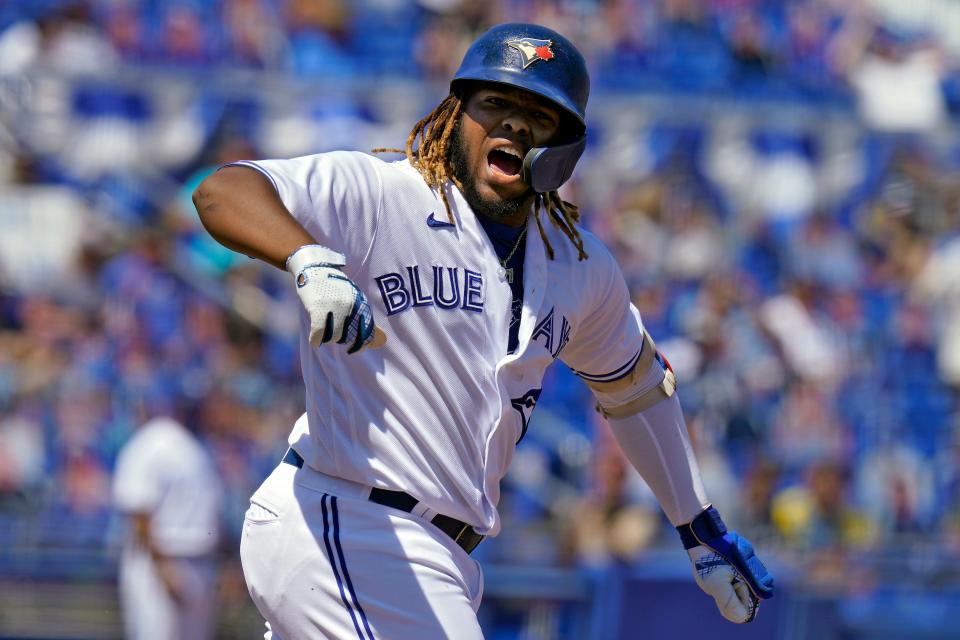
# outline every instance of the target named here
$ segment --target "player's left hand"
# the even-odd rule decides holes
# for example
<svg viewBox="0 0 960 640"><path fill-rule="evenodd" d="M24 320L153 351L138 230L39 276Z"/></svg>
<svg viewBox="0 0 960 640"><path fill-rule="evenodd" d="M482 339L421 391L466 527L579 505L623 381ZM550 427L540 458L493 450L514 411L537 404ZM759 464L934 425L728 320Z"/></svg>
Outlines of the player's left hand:
<svg viewBox="0 0 960 640"><path fill-rule="evenodd" d="M365 294L340 268L346 265L344 255L320 245L307 245L301 247L288 258L286 266L296 279L297 293L309 316L310 321L309 342L314 347L327 342L349 345L347 353L355 353L368 346L375 347L382 346L386 338L382 331L376 331L370 307Z"/></svg>
<svg viewBox="0 0 960 640"><path fill-rule="evenodd" d="M689 524L677 527L693 566L696 581L702 590L714 598L722 616L733 623L744 623L752 621L756 616L761 600L773 597L774 580L761 561L757 558L749 541L734 532L729 532L715 509L711 506Z"/></svg>

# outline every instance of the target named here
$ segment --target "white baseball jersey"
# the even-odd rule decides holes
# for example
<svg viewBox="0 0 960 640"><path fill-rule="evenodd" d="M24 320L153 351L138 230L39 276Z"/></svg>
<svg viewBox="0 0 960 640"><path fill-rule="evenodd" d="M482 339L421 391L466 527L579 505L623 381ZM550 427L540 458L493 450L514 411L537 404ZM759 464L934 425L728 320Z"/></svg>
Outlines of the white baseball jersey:
<svg viewBox="0 0 960 640"><path fill-rule="evenodd" d="M208 454L196 438L183 426L171 418L153 418L138 429L120 452L113 481L114 504L119 511L127 513L150 513L151 539L160 551L169 556L200 556L214 551L218 542L219 523L220 483Z"/></svg>
<svg viewBox="0 0 960 640"><path fill-rule="evenodd" d="M436 511L472 524L478 532L494 535L499 531L499 486L536 403L545 369L558 357L586 380L613 380L631 371L642 345L642 325L617 264L604 246L592 234L581 230L589 260L581 261L569 240L548 222L543 223L556 257L550 261L532 218L526 242L523 309L516 352L507 354L511 292L491 242L457 188L448 191L457 225L449 225L442 200L406 161L388 162L357 152L334 152L292 159L237 163L259 170L270 179L288 210L321 244L346 254L345 272L366 293L376 322L388 335L387 346L350 355L339 345L309 346L307 313L301 316L301 361L306 390L306 413L296 424L288 441L314 470L374 487L405 491Z"/></svg>

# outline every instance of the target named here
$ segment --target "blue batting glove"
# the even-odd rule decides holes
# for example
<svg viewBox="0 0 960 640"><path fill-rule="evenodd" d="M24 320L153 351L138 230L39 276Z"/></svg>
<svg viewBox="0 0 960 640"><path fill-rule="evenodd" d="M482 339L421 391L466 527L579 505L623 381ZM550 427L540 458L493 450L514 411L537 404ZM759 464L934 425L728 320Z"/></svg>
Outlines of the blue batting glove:
<svg viewBox="0 0 960 640"><path fill-rule="evenodd" d="M734 532L729 532L715 508L711 506L689 523L676 527L693 565L696 582L703 591L714 598L721 613L728 620L735 623L751 622L756 616L761 599L772 598L774 591L774 580L761 561L757 558L749 541Z"/></svg>

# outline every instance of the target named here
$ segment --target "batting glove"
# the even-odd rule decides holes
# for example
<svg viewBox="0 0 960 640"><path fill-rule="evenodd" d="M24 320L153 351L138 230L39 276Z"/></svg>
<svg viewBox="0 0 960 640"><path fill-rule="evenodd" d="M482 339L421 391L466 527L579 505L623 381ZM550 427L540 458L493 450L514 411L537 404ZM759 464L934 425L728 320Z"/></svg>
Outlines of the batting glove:
<svg viewBox="0 0 960 640"><path fill-rule="evenodd" d="M752 545L737 533L728 531L715 508L709 507L688 524L677 527L679 533L693 565L696 582L703 591L714 598L722 616L733 623L744 623L752 621L756 616L761 599L772 598L774 581L761 561L755 555Z"/></svg>
<svg viewBox="0 0 960 640"><path fill-rule="evenodd" d="M368 301L359 287L342 272L341 267L346 265L344 255L320 245L305 245L293 252L286 260L286 268L296 279L297 293L309 316L310 322L309 343L315 347L331 341L349 345L348 353L358 352L374 339L374 322Z"/></svg>

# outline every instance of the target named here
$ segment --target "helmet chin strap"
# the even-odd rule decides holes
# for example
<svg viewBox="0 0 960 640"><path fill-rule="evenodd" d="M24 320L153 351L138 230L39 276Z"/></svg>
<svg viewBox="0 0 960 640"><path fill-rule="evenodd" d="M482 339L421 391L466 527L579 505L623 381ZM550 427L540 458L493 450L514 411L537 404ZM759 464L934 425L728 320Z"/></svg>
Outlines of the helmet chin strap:
<svg viewBox="0 0 960 640"><path fill-rule="evenodd" d="M543 193L556 190L569 179L586 146L586 136L582 135L576 141L567 144L545 147L534 147L527 152L523 160L522 173L523 180L537 193Z"/></svg>

